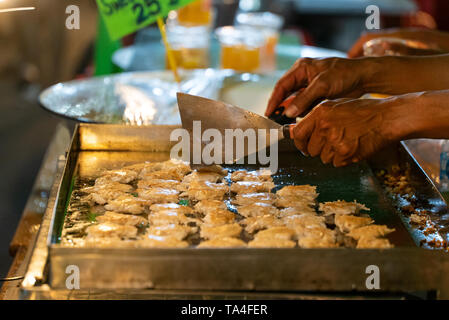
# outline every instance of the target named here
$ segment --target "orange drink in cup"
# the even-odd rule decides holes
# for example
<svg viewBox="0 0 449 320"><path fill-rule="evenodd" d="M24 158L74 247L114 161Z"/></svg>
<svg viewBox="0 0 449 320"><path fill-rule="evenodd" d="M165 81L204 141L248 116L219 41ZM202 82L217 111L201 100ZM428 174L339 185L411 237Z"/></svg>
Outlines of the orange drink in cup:
<svg viewBox="0 0 449 320"><path fill-rule="evenodd" d="M178 10L178 21L180 25L187 26L198 26L211 25L213 18L213 10L211 0L197 0Z"/></svg>
<svg viewBox="0 0 449 320"><path fill-rule="evenodd" d="M191 69L208 68L210 63L209 54L210 36L208 27L194 27L170 26L167 30L167 38L170 45L178 67L185 69ZM169 69L168 60L166 56L166 68Z"/></svg>
<svg viewBox="0 0 449 320"><path fill-rule="evenodd" d="M263 36L259 33L249 29L240 28L229 26L217 28L216 34L219 40L221 48L221 67L225 69L232 69L241 72L259 72L260 70L262 55L262 49L264 42Z"/></svg>
<svg viewBox="0 0 449 320"><path fill-rule="evenodd" d="M251 28L263 35L264 39L264 44L261 50L261 72L271 72L276 70L276 48L278 41L280 31L284 21L282 17L269 12L254 12L250 13L241 13L236 16L236 25L240 27Z"/></svg>

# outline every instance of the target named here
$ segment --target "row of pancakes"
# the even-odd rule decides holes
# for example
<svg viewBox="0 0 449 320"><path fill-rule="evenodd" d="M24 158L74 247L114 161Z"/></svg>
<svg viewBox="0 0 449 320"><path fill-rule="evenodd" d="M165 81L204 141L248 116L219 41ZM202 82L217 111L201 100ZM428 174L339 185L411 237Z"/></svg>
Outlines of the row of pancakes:
<svg viewBox="0 0 449 320"><path fill-rule="evenodd" d="M188 237L198 233L201 241L197 247L201 248L216 247L279 247L325 248L342 246L341 235L355 240L357 248L388 248L392 246L384 236L393 231L385 226L375 225L373 220L367 216L360 215L360 211L369 209L355 202L336 201L319 204L317 213L317 194L315 185L286 186L274 193L270 191L275 187L270 171L264 169L253 171L239 170L229 174L219 166L210 167L207 171L192 171L188 164L180 161L171 160L163 162L138 164L104 172L96 179L94 185L83 189L86 195L82 198L92 209L96 215L94 223L84 221L81 225L84 230L85 237L71 237L73 230L65 227L62 244L95 247L189 247ZM225 200L230 200L236 206L237 214L228 209ZM241 239L244 231L251 240L246 242ZM329 227L329 216L336 227ZM230 185L224 178L229 177Z"/></svg>

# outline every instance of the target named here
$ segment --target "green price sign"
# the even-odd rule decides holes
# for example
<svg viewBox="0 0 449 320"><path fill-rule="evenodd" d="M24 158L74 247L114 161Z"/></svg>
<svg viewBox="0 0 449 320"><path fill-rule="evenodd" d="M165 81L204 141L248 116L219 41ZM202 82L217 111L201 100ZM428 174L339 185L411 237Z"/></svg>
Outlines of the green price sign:
<svg viewBox="0 0 449 320"><path fill-rule="evenodd" d="M136 31L156 21L157 18L167 16L169 11L178 9L196 0L96 0L101 14L104 20L110 36L112 40L116 40L126 35Z"/></svg>

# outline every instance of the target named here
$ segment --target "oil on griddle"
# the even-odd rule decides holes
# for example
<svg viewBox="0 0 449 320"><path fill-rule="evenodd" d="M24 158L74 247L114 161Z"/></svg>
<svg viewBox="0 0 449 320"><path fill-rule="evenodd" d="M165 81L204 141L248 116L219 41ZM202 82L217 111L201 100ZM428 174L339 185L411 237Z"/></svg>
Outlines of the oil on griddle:
<svg viewBox="0 0 449 320"><path fill-rule="evenodd" d="M375 213L363 204L367 193L360 193L362 199L358 199L357 188L363 187L363 177L358 180L357 187L342 190L340 198L338 190L329 191L332 185L314 175L305 173L306 167L281 166L277 173L273 175L267 170L256 166L234 165L224 168L217 166L206 168L201 171L192 171L188 164L175 160L124 164L89 176L77 174L66 214L59 245L75 247L123 248L181 248L186 247L209 248L230 248L237 247L260 248L272 247L279 248L335 248L339 247L362 248L392 248L396 225L385 223L380 208L374 208ZM350 175L352 168L345 172ZM325 195L319 196L322 189Z"/></svg>

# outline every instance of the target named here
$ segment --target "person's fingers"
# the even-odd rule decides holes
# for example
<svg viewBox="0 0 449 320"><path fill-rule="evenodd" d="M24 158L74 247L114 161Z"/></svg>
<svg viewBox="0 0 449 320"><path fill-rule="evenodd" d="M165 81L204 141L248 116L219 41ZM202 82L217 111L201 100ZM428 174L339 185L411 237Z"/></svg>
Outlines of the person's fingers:
<svg viewBox="0 0 449 320"><path fill-rule="evenodd" d="M296 95L296 96L286 109L284 114L288 117L293 118L303 113L307 110L315 103L319 100L325 98L330 89L332 82L333 77L332 73L328 71L324 71L314 78L312 82L301 92Z"/></svg>
<svg viewBox="0 0 449 320"><path fill-rule="evenodd" d="M356 163L360 162L361 159L358 157L354 157L346 158L336 154L334 154L333 161L332 161L334 166L337 167L341 167Z"/></svg>
<svg viewBox="0 0 449 320"><path fill-rule="evenodd" d="M327 122L322 120L327 119L328 114L332 107L339 103L334 100L329 100L322 103L313 110L313 114L310 114L310 118L316 119L314 129L310 136L309 141L307 146L307 150L310 155L314 157L321 154L324 146L327 142L327 138L329 126L327 126Z"/></svg>
<svg viewBox="0 0 449 320"><path fill-rule="evenodd" d="M305 156L310 156L305 152L303 151L303 147L304 149L303 145L300 140L294 140L295 147Z"/></svg>
<svg viewBox="0 0 449 320"><path fill-rule="evenodd" d="M340 142L336 147L336 153L342 157L347 158L353 156L356 150L357 146L356 146L352 143L350 143L346 141L342 142Z"/></svg>
<svg viewBox="0 0 449 320"><path fill-rule="evenodd" d="M334 167L341 167L346 166L352 163L350 159L351 158L347 158L337 153L335 153L335 154L332 161Z"/></svg>
<svg viewBox="0 0 449 320"><path fill-rule="evenodd" d="M285 75L277 82L269 99L266 111L265 112L265 116L270 116L278 107L281 103L291 92L294 85L294 80L292 75Z"/></svg>
<svg viewBox="0 0 449 320"><path fill-rule="evenodd" d="M315 128L310 137L307 147L308 154L313 157L318 156L321 152L323 148L326 141L325 137L323 136L322 135L319 129L320 128Z"/></svg>
<svg viewBox="0 0 449 320"><path fill-rule="evenodd" d="M309 115L301 121L294 126L293 131L293 137L295 145L304 155L308 155L307 147L309 142L310 137L314 129L315 125L315 120L313 116Z"/></svg>
<svg viewBox="0 0 449 320"><path fill-rule="evenodd" d="M335 154L333 150L333 148L331 144L327 142L324 146L322 150L320 155L321 161L325 164L331 163Z"/></svg>
<svg viewBox="0 0 449 320"><path fill-rule="evenodd" d="M342 140L334 147L335 151L335 155L333 159L333 164L335 167L339 167L348 165L352 163L354 159L358 159L357 153L359 148L360 142L360 136L355 139L351 140L346 139L342 141ZM344 137L344 132L343 135Z"/></svg>
<svg viewBox="0 0 449 320"><path fill-rule="evenodd" d="M297 90L306 83L307 79L307 73L305 69L310 62L308 60L302 61L298 60L289 71L288 71L279 79L274 88L269 100L265 114L265 116L270 116L279 106L283 101L286 98L292 93Z"/></svg>

